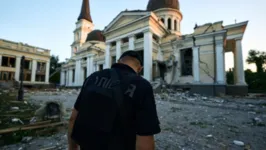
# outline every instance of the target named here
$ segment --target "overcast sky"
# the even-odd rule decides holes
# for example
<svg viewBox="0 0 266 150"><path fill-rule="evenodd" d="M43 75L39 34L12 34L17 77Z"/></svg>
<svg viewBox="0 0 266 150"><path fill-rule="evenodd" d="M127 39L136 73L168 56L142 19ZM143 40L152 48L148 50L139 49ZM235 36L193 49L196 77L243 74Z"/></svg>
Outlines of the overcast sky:
<svg viewBox="0 0 266 150"><path fill-rule="evenodd" d="M80 11L82 0L1 0L0 7L0 38L14 41L21 42L40 47L51 49L51 53L59 56L61 62L70 57L70 46L73 41L73 33L77 19ZM243 41L243 54L245 59L249 49L266 50L266 46L264 45L266 42L266 16L266 1L264 0L184 0L180 0L180 7L184 17L181 26L181 30L182 34L188 34L193 32L193 28L196 22L199 25L211 22L223 21L224 25L236 23L234 21L240 22L248 20L249 22ZM90 0L92 18L96 29L102 29L121 11L128 9L145 9L149 0ZM227 68L233 66L232 55L226 55L227 63Z"/></svg>

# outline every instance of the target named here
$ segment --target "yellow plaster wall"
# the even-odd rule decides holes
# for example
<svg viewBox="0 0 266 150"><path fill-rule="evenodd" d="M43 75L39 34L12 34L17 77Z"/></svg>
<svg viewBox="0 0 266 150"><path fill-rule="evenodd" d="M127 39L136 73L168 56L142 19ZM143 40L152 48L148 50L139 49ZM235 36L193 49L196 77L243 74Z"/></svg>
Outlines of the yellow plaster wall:
<svg viewBox="0 0 266 150"><path fill-rule="evenodd" d="M146 21L140 21L133 23L128 26L124 28L119 29L119 31L116 31L111 33L107 33L106 35L106 39L107 41L116 37L126 34L139 29L146 27L149 25L149 21L148 20Z"/></svg>
<svg viewBox="0 0 266 150"><path fill-rule="evenodd" d="M200 61L202 62L204 62L199 64L200 66L200 79L201 83L213 83L213 81L212 77L214 77L214 64L215 66L214 59L214 55L213 53L207 54L200 54Z"/></svg>
<svg viewBox="0 0 266 150"><path fill-rule="evenodd" d="M50 55L49 57L47 56L43 56L29 53L16 51L14 50L12 50L0 48L0 53L1 53L7 56L9 55L12 56L25 56L27 58L35 59L39 60L48 61L50 59Z"/></svg>
<svg viewBox="0 0 266 150"><path fill-rule="evenodd" d="M143 15L131 16L127 16L129 15L125 16L124 16L119 19L112 27L113 29L124 25L129 23L142 17L143 17Z"/></svg>
<svg viewBox="0 0 266 150"><path fill-rule="evenodd" d="M238 34L242 34L244 32L243 29L244 28L235 28L233 29L229 29L227 32L227 36Z"/></svg>

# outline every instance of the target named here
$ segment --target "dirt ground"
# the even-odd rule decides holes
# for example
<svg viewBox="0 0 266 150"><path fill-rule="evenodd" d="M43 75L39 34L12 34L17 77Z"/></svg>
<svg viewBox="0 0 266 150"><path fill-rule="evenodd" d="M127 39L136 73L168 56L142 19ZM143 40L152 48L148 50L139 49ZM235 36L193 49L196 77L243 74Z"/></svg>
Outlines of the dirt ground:
<svg viewBox="0 0 266 150"><path fill-rule="evenodd" d="M266 99L251 98L243 97L225 97L221 98L207 97L186 93L182 93L170 90L168 90L163 93L157 94L155 95L156 99L158 114L161 124L161 133L156 136L156 149L161 150L203 150L207 149L214 150L252 150L266 150ZM67 148L67 144L66 131L64 131L49 137L33 137L33 139L27 142L0 147L1 150L26 150L49 149L62 150ZM76 90L67 90L69 91L53 92L29 92L25 95L30 98L31 103L39 104L52 100L63 102L67 110L68 114L65 118L68 118L78 93Z"/></svg>

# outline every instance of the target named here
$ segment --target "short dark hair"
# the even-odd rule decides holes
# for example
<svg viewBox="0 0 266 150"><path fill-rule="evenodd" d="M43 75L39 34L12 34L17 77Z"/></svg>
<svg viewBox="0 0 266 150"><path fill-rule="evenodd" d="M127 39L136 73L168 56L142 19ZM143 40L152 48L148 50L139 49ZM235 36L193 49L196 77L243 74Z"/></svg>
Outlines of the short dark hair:
<svg viewBox="0 0 266 150"><path fill-rule="evenodd" d="M119 59L123 59L122 58L127 56L135 58L139 61L141 66L143 66L143 62L141 57L138 53L138 52L131 50L127 50L129 51L124 52L120 57Z"/></svg>

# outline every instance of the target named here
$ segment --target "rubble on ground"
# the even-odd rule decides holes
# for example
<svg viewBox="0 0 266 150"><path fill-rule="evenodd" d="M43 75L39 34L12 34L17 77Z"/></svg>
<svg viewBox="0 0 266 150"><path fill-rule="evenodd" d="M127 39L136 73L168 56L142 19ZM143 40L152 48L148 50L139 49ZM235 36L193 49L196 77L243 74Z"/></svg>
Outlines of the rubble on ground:
<svg viewBox="0 0 266 150"><path fill-rule="evenodd" d="M20 141L28 143L33 139L32 135L33 136L47 135L54 132L58 128L56 127L64 125L67 123L59 121L54 120L44 120L41 117L39 120L35 120L32 118L36 118L35 112L39 106L27 102L28 100L26 96L24 101L17 101L17 91L12 89L8 90L4 90L0 91L1 95L0 100L0 113L1 111L0 118L0 146L3 146L3 144L12 144ZM61 110L60 114L64 115L65 110ZM60 105L60 108L64 109L64 107Z"/></svg>
<svg viewBox="0 0 266 150"><path fill-rule="evenodd" d="M266 98L254 96L241 97L223 96L219 97L205 96L176 90L168 89L162 86L161 92L155 94L156 101L159 120L160 119L161 133L155 136L157 150L174 149L200 149L228 149L241 150L245 149L249 150L254 149L264 149L266 146L266 129L265 125L266 115ZM28 104L38 105L47 103L51 101L61 102L65 106L66 112L64 119L68 120L75 101L80 90L74 89L66 89L58 90L37 91L30 90L25 94L29 99ZM30 150L41 149L67 149L67 133L66 129L49 137L44 137L24 136L27 137L33 137L27 142L23 142L12 145L5 146L0 148L4 150L11 150L26 149ZM19 110L24 109L20 107L22 106L14 105L9 107L9 112L11 107L19 107ZM32 123L36 122L36 118L29 117ZM0 144L1 142L1 135L0 137Z"/></svg>

